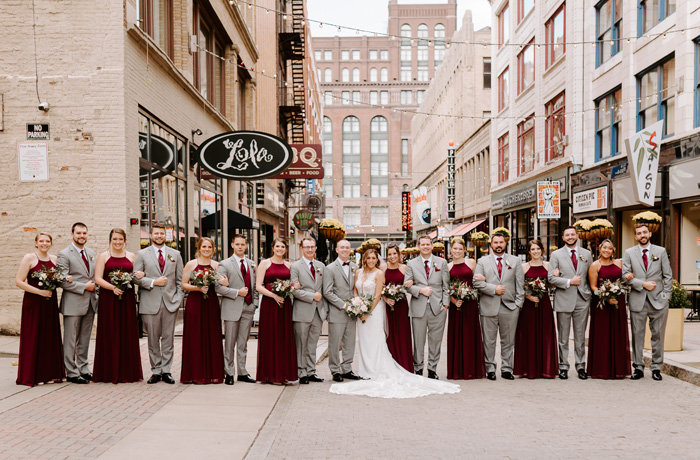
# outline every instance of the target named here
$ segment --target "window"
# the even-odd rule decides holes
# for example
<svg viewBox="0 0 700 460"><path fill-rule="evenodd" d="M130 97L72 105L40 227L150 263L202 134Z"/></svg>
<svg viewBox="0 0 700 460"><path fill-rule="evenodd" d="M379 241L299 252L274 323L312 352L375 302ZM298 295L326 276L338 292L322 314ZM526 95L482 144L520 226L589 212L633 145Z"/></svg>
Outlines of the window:
<svg viewBox="0 0 700 460"><path fill-rule="evenodd" d="M694 44L695 46L695 66L694 73L695 83L694 106L694 127L700 127L700 40L696 40Z"/></svg>
<svg viewBox="0 0 700 460"><path fill-rule="evenodd" d="M408 139L401 139L401 162L402 168L401 170L402 176L409 176L409 143Z"/></svg>
<svg viewBox="0 0 700 460"><path fill-rule="evenodd" d="M358 118L352 116L348 116L343 120L342 143L343 185L343 197L360 197L360 124Z"/></svg>
<svg viewBox="0 0 700 460"><path fill-rule="evenodd" d="M370 123L370 159L371 197L388 197L388 123L386 118L382 116L375 116Z"/></svg>
<svg viewBox="0 0 700 460"><path fill-rule="evenodd" d="M342 91L341 96L343 106L344 105L349 105L351 101L350 94L350 92L348 91Z"/></svg>
<svg viewBox="0 0 700 460"><path fill-rule="evenodd" d="M436 24L434 28L434 65L435 67L439 66L442 62L444 58L445 50L445 26L442 24Z"/></svg>
<svg viewBox="0 0 700 460"><path fill-rule="evenodd" d="M564 142L565 130L565 95L563 92L546 104L545 103L546 125L546 132L545 136L546 142L546 162L563 157L565 148Z"/></svg>
<svg viewBox="0 0 700 460"><path fill-rule="evenodd" d="M483 57L483 89L491 89L491 57Z"/></svg>
<svg viewBox="0 0 700 460"><path fill-rule="evenodd" d="M314 56L316 61L320 61L322 58L322 51L320 50L315 50L314 52Z"/></svg>
<svg viewBox="0 0 700 460"><path fill-rule="evenodd" d="M325 50L324 53L324 60L332 60L332 50Z"/></svg>
<svg viewBox="0 0 700 460"><path fill-rule="evenodd" d="M333 104L333 92L331 91L325 91L324 94L324 105L328 106Z"/></svg>
<svg viewBox="0 0 700 460"><path fill-rule="evenodd" d="M428 40L427 42L428 34L428 27L424 24L420 24L417 29L418 36L417 55L417 81L428 81Z"/></svg>
<svg viewBox="0 0 700 460"><path fill-rule="evenodd" d="M417 104L421 104L423 102L425 94L425 90L417 90L416 93L416 102Z"/></svg>
<svg viewBox="0 0 700 460"><path fill-rule="evenodd" d="M370 50L369 53L369 60L377 60L378 58L378 54L377 50Z"/></svg>
<svg viewBox="0 0 700 460"><path fill-rule="evenodd" d="M507 68L498 76L498 111L500 112L509 105L509 69Z"/></svg>
<svg viewBox="0 0 700 460"><path fill-rule="evenodd" d="M510 134L506 133L498 139L498 184L508 181L509 175L509 135Z"/></svg>
<svg viewBox="0 0 700 460"><path fill-rule="evenodd" d="M361 101L361 95L360 91L353 91L352 94L352 99L353 105L356 105L360 103Z"/></svg>
<svg viewBox="0 0 700 460"><path fill-rule="evenodd" d="M645 33L651 29L657 24L675 12L676 8L676 0L639 0L638 17L638 35Z"/></svg>
<svg viewBox="0 0 700 460"><path fill-rule="evenodd" d="M349 60L349 50L341 50L341 60L345 60L345 61Z"/></svg>
<svg viewBox="0 0 700 460"><path fill-rule="evenodd" d="M380 59L383 60L387 60L389 59L389 55L388 50L380 50Z"/></svg>
<svg viewBox="0 0 700 460"><path fill-rule="evenodd" d="M387 82L388 80L388 69L386 68L382 68L380 72L380 80L383 82Z"/></svg>
<svg viewBox="0 0 700 460"><path fill-rule="evenodd" d="M324 80L327 84L328 83L332 82L332 71L330 68L326 68L324 71Z"/></svg>
<svg viewBox="0 0 700 460"><path fill-rule="evenodd" d="M173 19L172 0L140 0L138 10L139 27L154 40L159 47L172 59L173 57Z"/></svg>
<svg viewBox="0 0 700 460"><path fill-rule="evenodd" d="M389 208L385 206L381 207L377 206L371 206L371 225L379 227L385 227L389 225Z"/></svg>
<svg viewBox="0 0 700 460"><path fill-rule="evenodd" d="M615 55L621 50L623 45L622 34L622 7L623 0L606 0L596 8L597 20L597 28L596 63L597 66L605 62L611 57Z"/></svg>
<svg viewBox="0 0 700 460"><path fill-rule="evenodd" d="M333 207L331 206L326 206L325 213L325 219L334 218Z"/></svg>
<svg viewBox="0 0 700 460"><path fill-rule="evenodd" d="M344 225L358 226L361 225L361 216L360 207L343 207L343 221Z"/></svg>
<svg viewBox="0 0 700 460"><path fill-rule="evenodd" d="M534 81L534 44L532 40L518 55L518 94L522 93L522 91L529 87Z"/></svg>
<svg viewBox="0 0 700 460"><path fill-rule="evenodd" d="M378 73L376 68L371 68L370 71L370 81L373 82L377 82L378 78Z"/></svg>
<svg viewBox="0 0 700 460"><path fill-rule="evenodd" d="M401 76L401 81L411 81L412 73L411 69L410 64L407 66L402 66L401 69L401 73L400 78Z"/></svg>
<svg viewBox="0 0 700 460"><path fill-rule="evenodd" d="M402 90L400 93L400 101L401 105L408 105L412 104L412 91L408 90Z"/></svg>
<svg viewBox="0 0 700 460"><path fill-rule="evenodd" d="M211 72L210 71L210 66L213 60L211 58L211 35L208 28L204 24L200 24L198 35L198 46L195 59L197 75L196 85L204 97L208 99L209 93Z"/></svg>
<svg viewBox="0 0 700 460"><path fill-rule="evenodd" d="M378 92L376 91L370 91L370 104L373 105L377 105L378 103Z"/></svg>
<svg viewBox="0 0 700 460"><path fill-rule="evenodd" d="M535 0L517 0L518 4L518 23L520 23L529 13L534 7Z"/></svg>
<svg viewBox="0 0 700 460"><path fill-rule="evenodd" d="M380 103L384 105L388 104L389 100L389 95L388 91L380 91Z"/></svg>
<svg viewBox="0 0 700 460"><path fill-rule="evenodd" d="M518 125L518 176L533 170L535 162L534 143L534 115L531 115L528 119Z"/></svg>
<svg viewBox="0 0 700 460"><path fill-rule="evenodd" d="M675 76L675 61L673 57L652 67L638 77L637 86L638 102L637 127L638 131L660 120L664 120L664 138L674 133L675 125L675 95L676 91Z"/></svg>
<svg viewBox="0 0 700 460"><path fill-rule="evenodd" d="M401 81L411 81L412 61L412 42L411 33L412 33L410 25L406 24L401 26L401 37L400 76Z"/></svg>
<svg viewBox="0 0 700 460"><path fill-rule="evenodd" d="M546 48L546 54L545 65L547 69L562 56L564 55L565 51L565 4L563 4L545 24L546 40L547 45Z"/></svg>
<svg viewBox="0 0 700 460"><path fill-rule="evenodd" d="M508 4L503 8L498 16L499 50L505 43L509 42L510 34L509 5Z"/></svg>
<svg viewBox="0 0 700 460"><path fill-rule="evenodd" d="M360 50L352 50L352 60L360 60Z"/></svg>
<svg viewBox="0 0 700 460"><path fill-rule="evenodd" d="M350 80L350 72L348 68L343 68L341 72L341 78L342 82L349 82Z"/></svg>
<svg viewBox="0 0 700 460"><path fill-rule="evenodd" d="M417 70L417 80L425 82L429 80L428 75L428 67L419 66Z"/></svg>
<svg viewBox="0 0 700 460"><path fill-rule="evenodd" d="M324 180L323 178L324 189L326 196L331 197L333 196L333 135L332 122L330 118L324 115L323 124L323 137L322 150L324 169Z"/></svg>
<svg viewBox="0 0 700 460"><path fill-rule="evenodd" d="M359 68L354 68L352 72L352 81L355 82L360 82L360 72Z"/></svg>
<svg viewBox="0 0 700 460"><path fill-rule="evenodd" d="M620 108L621 100L621 88L618 88L603 96L595 101L596 109L595 125L596 133L596 143L595 147L596 155L596 161L620 154L620 125L622 112Z"/></svg>
<svg viewBox="0 0 700 460"><path fill-rule="evenodd" d="M317 79L320 84L321 81L322 73L320 68L317 68Z"/></svg>
<svg viewBox="0 0 700 460"><path fill-rule="evenodd" d="M197 37L197 50L194 54L194 74L195 85L199 90L202 96L211 103L223 114L225 110L225 73L224 62L220 59L214 59L213 54L223 55L224 44L219 39L224 35L217 32L211 25L206 15L201 10L196 9L195 33Z"/></svg>

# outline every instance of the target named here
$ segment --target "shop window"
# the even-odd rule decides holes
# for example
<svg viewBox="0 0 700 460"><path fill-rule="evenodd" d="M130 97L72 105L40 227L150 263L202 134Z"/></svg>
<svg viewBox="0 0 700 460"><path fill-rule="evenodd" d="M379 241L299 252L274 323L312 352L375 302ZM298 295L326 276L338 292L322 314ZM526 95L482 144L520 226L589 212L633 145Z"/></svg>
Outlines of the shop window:
<svg viewBox="0 0 700 460"><path fill-rule="evenodd" d="M596 100L596 114L595 118L596 124L596 161L620 154L620 126L622 114L621 107L621 88L618 88Z"/></svg>
<svg viewBox="0 0 700 460"><path fill-rule="evenodd" d="M535 208L529 208L511 212L511 253L520 256L524 259L527 254L527 245L530 240L534 239L534 227L537 220Z"/></svg>
<svg viewBox="0 0 700 460"><path fill-rule="evenodd" d="M173 60L173 17L172 0L140 0L137 9L138 14L137 23L140 28L153 39L158 46Z"/></svg>
<svg viewBox="0 0 700 460"><path fill-rule="evenodd" d="M483 57L483 89L491 89L491 57Z"/></svg>
<svg viewBox="0 0 700 460"><path fill-rule="evenodd" d="M509 175L509 135L510 134L506 133L498 139L498 184L508 181Z"/></svg>
<svg viewBox="0 0 700 460"><path fill-rule="evenodd" d="M499 50L505 44L509 41L510 35L509 5L507 2L505 6L498 15L498 32Z"/></svg>
<svg viewBox="0 0 700 460"><path fill-rule="evenodd" d="M518 94L522 93L527 88L534 83L534 68L535 64L534 45L534 38L518 55L517 59L518 67Z"/></svg>
<svg viewBox="0 0 700 460"><path fill-rule="evenodd" d="M518 125L518 176L534 170L535 158L534 146L535 134L534 128L535 126L534 115L531 115L528 119Z"/></svg>
<svg viewBox="0 0 700 460"><path fill-rule="evenodd" d="M562 212L562 219L546 219L538 220L539 227L538 236L544 247L544 252L543 256L547 259L551 256L552 252L558 249L560 244L560 239L561 229L565 228L564 222L566 219L566 213Z"/></svg>
<svg viewBox="0 0 700 460"><path fill-rule="evenodd" d="M546 40L547 45L546 48L546 53L545 68L548 68L561 57L565 54L565 29L565 4L562 5L545 24Z"/></svg>
<svg viewBox="0 0 700 460"><path fill-rule="evenodd" d="M596 65L598 66L605 62L611 57L617 54L622 48L623 44L622 35L623 27L622 14L623 0L605 0L596 6L597 24Z"/></svg>
<svg viewBox="0 0 700 460"><path fill-rule="evenodd" d="M506 66L506 69L499 75L498 80L498 110L499 112L508 107L509 103L509 70Z"/></svg>
<svg viewBox="0 0 700 460"><path fill-rule="evenodd" d="M520 23L530 12L534 8L535 0L517 0L518 6L518 23Z"/></svg>
<svg viewBox="0 0 700 460"><path fill-rule="evenodd" d="M638 0L638 37L650 30L657 24L675 12L676 8L676 0Z"/></svg>
<svg viewBox="0 0 700 460"><path fill-rule="evenodd" d="M443 61L446 47L445 42L445 26L442 24L436 24L434 28L434 66L436 67L440 65Z"/></svg>
<svg viewBox="0 0 700 460"><path fill-rule="evenodd" d="M660 120L664 120L664 137L672 135L675 129L675 95L676 91L675 76L675 59L672 57L653 66L638 76L637 81L637 94L638 98L637 105L638 110L637 117L637 132L642 129Z"/></svg>
<svg viewBox="0 0 700 460"><path fill-rule="evenodd" d="M565 134L565 95L563 92L546 104L545 103L546 125L546 162L563 157L565 148L564 140Z"/></svg>

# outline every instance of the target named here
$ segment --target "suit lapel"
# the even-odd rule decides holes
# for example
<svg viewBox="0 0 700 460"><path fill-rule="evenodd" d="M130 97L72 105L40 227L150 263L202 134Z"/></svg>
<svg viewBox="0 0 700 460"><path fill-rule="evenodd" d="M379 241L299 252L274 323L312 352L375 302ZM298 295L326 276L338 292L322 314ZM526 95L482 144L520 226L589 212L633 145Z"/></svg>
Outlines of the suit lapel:
<svg viewBox="0 0 700 460"><path fill-rule="evenodd" d="M82 270L86 272L88 277L90 277L90 268L86 267L84 262L81 256L79 251L72 245L71 246L71 253L78 264L81 268ZM89 261L89 257L88 260L88 266L90 265ZM87 258L87 251L85 251ZM85 248L82 249L85 250Z"/></svg>
<svg viewBox="0 0 700 460"><path fill-rule="evenodd" d="M229 258L229 259L233 268L233 273L236 274L244 283L244 279L241 270L240 272L240 267L237 262L236 260L233 256Z"/></svg>
<svg viewBox="0 0 700 460"><path fill-rule="evenodd" d="M157 270L162 276L164 272L160 270L160 265L157 258L155 249L153 246L149 246L148 251L148 252L153 263ZM168 258L167 257L167 253L168 252L164 251L164 257Z"/></svg>

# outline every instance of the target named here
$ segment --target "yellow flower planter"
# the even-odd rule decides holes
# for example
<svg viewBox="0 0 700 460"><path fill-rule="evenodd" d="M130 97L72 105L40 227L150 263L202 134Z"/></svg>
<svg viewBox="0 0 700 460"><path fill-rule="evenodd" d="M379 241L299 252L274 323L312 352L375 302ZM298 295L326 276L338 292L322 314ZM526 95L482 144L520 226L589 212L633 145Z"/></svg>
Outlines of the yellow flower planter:
<svg viewBox="0 0 700 460"><path fill-rule="evenodd" d="M670 308L669 310L666 328L664 344L664 351L681 351L683 348L683 335L685 315L685 308ZM645 334L644 349L651 350L651 335L647 319L647 324L645 330Z"/></svg>

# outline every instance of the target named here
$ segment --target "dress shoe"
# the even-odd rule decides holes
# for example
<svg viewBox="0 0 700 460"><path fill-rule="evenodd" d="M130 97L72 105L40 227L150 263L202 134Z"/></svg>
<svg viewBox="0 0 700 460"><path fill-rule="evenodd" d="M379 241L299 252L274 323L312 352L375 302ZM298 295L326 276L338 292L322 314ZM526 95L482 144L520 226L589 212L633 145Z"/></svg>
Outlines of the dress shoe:
<svg viewBox="0 0 700 460"><path fill-rule="evenodd" d="M249 375L245 374L247 375L239 375L237 378L237 380L242 382L249 383L256 383L255 379L254 379Z"/></svg>
<svg viewBox="0 0 700 460"><path fill-rule="evenodd" d="M428 378L432 379L439 380L439 378L436 372L434 371L428 370Z"/></svg>
<svg viewBox="0 0 700 460"><path fill-rule="evenodd" d="M78 384L87 384L89 383L87 380L80 376L76 376L78 377L68 377L67 380L68 382Z"/></svg>
<svg viewBox="0 0 700 460"><path fill-rule="evenodd" d="M502 378L508 380L514 380L514 377L512 373L507 371L506 372L502 372L501 375Z"/></svg>
<svg viewBox="0 0 700 460"><path fill-rule="evenodd" d="M305 377L307 376L303 377L300 377L299 382L301 384L309 384L309 377Z"/></svg>
<svg viewBox="0 0 700 460"><path fill-rule="evenodd" d="M338 382L343 382L344 380L343 376L341 374L337 373L336 373L334 374L333 375L333 381Z"/></svg>
<svg viewBox="0 0 700 460"><path fill-rule="evenodd" d="M422 377L423 373L423 370L418 370L414 372L417 375L421 375Z"/></svg>
<svg viewBox="0 0 700 460"><path fill-rule="evenodd" d="M630 376L631 380L638 380L644 377L644 373L643 370L637 369L635 369L631 377Z"/></svg>
<svg viewBox="0 0 700 460"><path fill-rule="evenodd" d="M662 380L662 376L660 370L652 370L652 376L653 380L657 381L661 381Z"/></svg>
<svg viewBox="0 0 700 460"><path fill-rule="evenodd" d="M231 375L226 374L225 377L224 383L227 385L234 385L234 377Z"/></svg>
<svg viewBox="0 0 700 460"><path fill-rule="evenodd" d="M496 380L496 376L495 372L488 372L487 375L487 379L494 381Z"/></svg>
<svg viewBox="0 0 700 460"><path fill-rule="evenodd" d="M585 370L583 369L578 369L577 371L578 377L579 379L584 380L588 379L588 377Z"/></svg>
<svg viewBox="0 0 700 460"><path fill-rule="evenodd" d="M157 383L161 381L161 375L157 374L153 374L148 380L147 383L149 384L153 384Z"/></svg>
<svg viewBox="0 0 700 460"><path fill-rule="evenodd" d="M342 377L345 379L352 380L360 380L363 378L359 376L358 376L351 371L350 372L343 374L342 373Z"/></svg>
<svg viewBox="0 0 700 460"><path fill-rule="evenodd" d="M92 381L93 377L93 374L91 373L87 373L79 375L84 379L88 381Z"/></svg>
<svg viewBox="0 0 700 460"><path fill-rule="evenodd" d="M324 381L325 380L321 378L314 374L309 376L308 377L309 382L314 382L319 383Z"/></svg>
<svg viewBox="0 0 700 460"><path fill-rule="evenodd" d="M559 375L558 375L560 379L564 380L568 379L568 370L562 370L564 369L560 370Z"/></svg>
<svg viewBox="0 0 700 460"><path fill-rule="evenodd" d="M170 373L163 373L161 376L163 382L167 383L168 384L175 384L175 381Z"/></svg>

